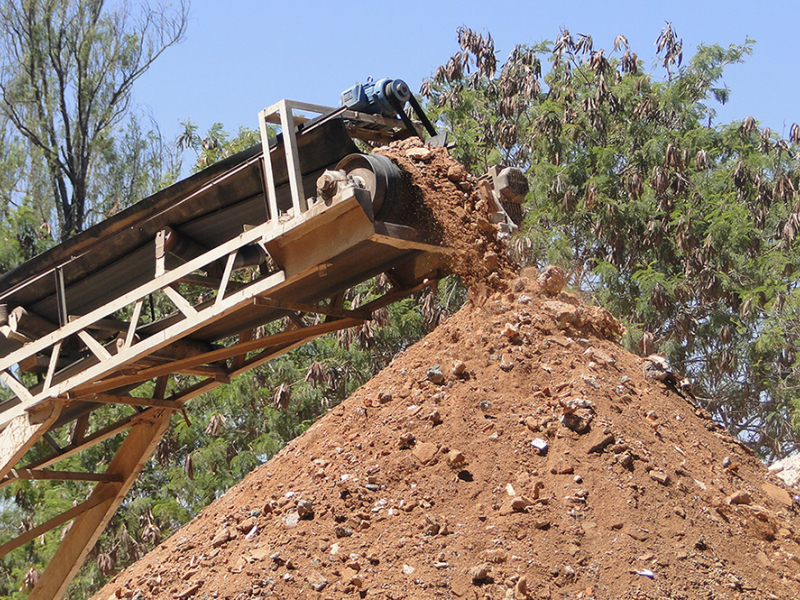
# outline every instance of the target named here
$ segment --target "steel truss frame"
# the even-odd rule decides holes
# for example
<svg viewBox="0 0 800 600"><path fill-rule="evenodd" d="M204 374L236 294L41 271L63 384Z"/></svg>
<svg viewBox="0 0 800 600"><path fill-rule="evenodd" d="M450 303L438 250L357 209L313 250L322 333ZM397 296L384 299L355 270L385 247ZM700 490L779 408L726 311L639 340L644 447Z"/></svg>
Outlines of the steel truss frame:
<svg viewBox="0 0 800 600"><path fill-rule="evenodd" d="M87 500L0 546L0 557L58 526L75 520L30 596L30 600L53 600L61 597L167 430L172 412L183 411L187 401L321 335L362 324L376 310L434 283L445 271L445 249L416 240L414 229L373 221L369 194L358 188L343 189L331 202L309 205L304 196L298 160L292 107L313 110L325 108L284 101L274 106L281 111L287 166L295 211L291 218L279 218L269 153L265 150L264 189L272 218L170 270L158 256L153 279L84 315L69 316L65 306L60 307L65 317L60 326L0 358L0 378L17 396L0 407L0 488L20 480L74 480L95 484ZM127 435L103 473L81 473L49 469L56 463L123 433ZM354 311L341 305L345 290L381 272L388 273L394 290ZM254 244L263 247L277 266L246 283L234 278L236 254ZM129 415L99 429L91 430L89 416L112 404L132 407ZM144 320L147 302L156 294L175 311L155 323ZM19 466L28 452L41 440L52 446L53 452ZM49 433L71 424L70 444L60 447ZM197 344L191 337L198 332L218 330L213 344ZM21 374L21 365L42 364L35 384ZM267 323L286 322L281 331L260 337L256 333ZM83 347L81 358L64 367L68 348L77 346ZM268 109L261 114L264 148L269 148L265 124L276 110ZM147 382L155 383L149 397L130 395ZM199 284L211 291L201 300L186 290ZM230 322L242 323L238 334L230 335L223 325ZM210 276L211 266L225 262L221 277ZM357 270L369 255L373 261L366 271ZM313 325L304 315L320 315Z"/></svg>

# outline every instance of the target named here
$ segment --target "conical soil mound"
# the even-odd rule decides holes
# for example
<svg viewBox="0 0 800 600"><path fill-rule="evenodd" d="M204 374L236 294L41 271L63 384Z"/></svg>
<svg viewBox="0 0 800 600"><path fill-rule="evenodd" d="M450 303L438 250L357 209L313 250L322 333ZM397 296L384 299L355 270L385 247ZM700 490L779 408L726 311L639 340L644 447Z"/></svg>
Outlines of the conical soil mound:
<svg viewBox="0 0 800 600"><path fill-rule="evenodd" d="M117 576L96 598L135 597L159 599L326 598L800 598L800 525L794 500L752 455L677 392L643 373L644 362L605 337L616 324L604 311L583 307L571 296L547 297L532 281L520 277L507 292L467 306L330 413L137 564Z"/></svg>
<svg viewBox="0 0 800 600"><path fill-rule="evenodd" d="M658 365L627 353L612 339L621 328L604 310L583 306L571 295L559 293L558 276L543 279L544 291L533 278L513 278L474 180L441 149L424 149L408 141L383 150L409 173L438 224L434 227L453 250L453 268L474 290L469 304L358 391L138 563L118 575L96 598L238 600L248 598L517 598L633 599L650 598L800 598L800 508L786 488L746 449L718 427L675 388L668 386Z"/></svg>

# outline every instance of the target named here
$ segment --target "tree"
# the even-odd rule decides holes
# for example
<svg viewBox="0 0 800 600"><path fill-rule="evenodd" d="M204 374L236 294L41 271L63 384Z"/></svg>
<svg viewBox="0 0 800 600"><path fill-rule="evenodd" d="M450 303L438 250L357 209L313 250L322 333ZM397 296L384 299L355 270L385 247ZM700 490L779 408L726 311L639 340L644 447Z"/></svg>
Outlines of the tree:
<svg viewBox="0 0 800 600"><path fill-rule="evenodd" d="M526 223L510 250L524 264L560 263L570 270L574 287L610 309L628 324L627 347L642 353L665 352L676 369L694 379L699 400L717 419L768 459L796 450L800 438L791 418L800 419L800 362L796 351L798 338L800 197L797 192L800 128L795 124L785 140L749 116L737 122L714 125L713 102L726 102L731 91L720 84L725 67L742 61L752 51L753 40L729 46L702 45L685 61L683 44L671 24L666 24L655 45L665 76L649 75L623 35L617 37L610 52L595 48L592 38L562 29L554 41L515 47L504 64L497 66L493 39L465 28L458 30L459 51L422 86L432 111L457 139L456 157L478 173L496 161L525 168L531 184Z"/></svg>
<svg viewBox="0 0 800 600"><path fill-rule="evenodd" d="M132 85L166 49L182 40L186 30L188 5L181 1L177 9L143 6L137 15L125 0L108 7L105 0L3 0L0 4L0 109L11 127L28 142L32 157L41 161L57 218L58 236L62 241L83 230L91 220L91 212L103 199L101 172L112 167L115 140L120 126L130 114Z"/></svg>

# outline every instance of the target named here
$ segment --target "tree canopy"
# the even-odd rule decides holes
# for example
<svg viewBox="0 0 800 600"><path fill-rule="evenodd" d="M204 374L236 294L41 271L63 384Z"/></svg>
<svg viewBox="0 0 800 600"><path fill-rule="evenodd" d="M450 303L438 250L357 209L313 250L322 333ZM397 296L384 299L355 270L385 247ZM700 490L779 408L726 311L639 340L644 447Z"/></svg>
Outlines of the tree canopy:
<svg viewBox="0 0 800 600"><path fill-rule="evenodd" d="M731 92L722 83L724 68L742 61L754 49L752 39L728 46L702 45L685 60L683 44L670 23L655 40L662 77L648 72L624 36L618 35L609 51L596 47L591 37L561 30L555 40L514 48L505 63L498 66L493 38L465 28L458 29L459 51L422 86L432 111L457 140L455 155L478 174L497 162L525 168L532 185L525 224L513 245L512 251L523 264L557 263L569 269L573 286L609 309L628 324L627 347L640 353L664 352L677 370L693 378L698 399L722 423L766 458L782 456L797 448L799 411L797 337L800 200L797 171L800 127L793 125L786 140L748 116L731 123L715 124L714 103L726 102Z"/></svg>
<svg viewBox="0 0 800 600"><path fill-rule="evenodd" d="M0 111L4 133L15 138L27 155L26 165L33 174L26 177L27 190L41 206L44 196L53 199L43 205L55 214L55 236L62 241L96 221L153 191L147 187L147 159L160 158L147 146L158 140L142 135L137 119L130 120L132 85L166 49L182 40L186 30L188 5L181 3L177 9L143 6L137 12L125 1L110 4L103 0L5 0L0 3ZM117 188L112 191L104 187L109 175ZM41 222L50 223L49 214L44 213ZM28 201L24 192L17 206ZM144 139L147 145L130 148Z"/></svg>

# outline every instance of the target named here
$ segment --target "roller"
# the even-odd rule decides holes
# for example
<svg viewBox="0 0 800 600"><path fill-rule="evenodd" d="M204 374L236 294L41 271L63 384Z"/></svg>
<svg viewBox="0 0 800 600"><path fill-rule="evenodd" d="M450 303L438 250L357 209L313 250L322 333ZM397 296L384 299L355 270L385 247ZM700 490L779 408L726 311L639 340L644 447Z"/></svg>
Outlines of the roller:
<svg viewBox="0 0 800 600"><path fill-rule="evenodd" d="M336 171L343 171L349 176L357 180L371 193L373 212L376 220L387 220L390 215L396 214L398 209L402 209L405 184L402 170L387 157L375 154L351 154L342 159L336 167Z"/></svg>

